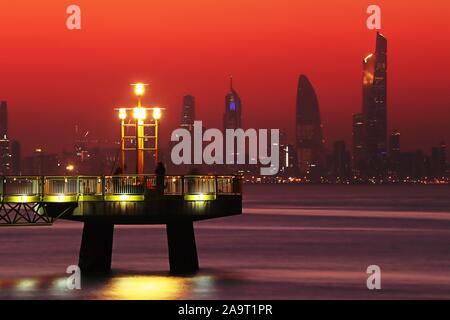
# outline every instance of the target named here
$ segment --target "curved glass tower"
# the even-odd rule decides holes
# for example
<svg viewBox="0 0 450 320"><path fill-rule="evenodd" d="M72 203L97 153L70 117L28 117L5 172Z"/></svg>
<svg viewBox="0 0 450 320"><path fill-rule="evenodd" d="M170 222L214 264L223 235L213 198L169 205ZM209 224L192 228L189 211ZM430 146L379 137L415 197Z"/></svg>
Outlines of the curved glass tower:
<svg viewBox="0 0 450 320"><path fill-rule="evenodd" d="M323 166L324 158L324 145L321 121L317 96L312 85L309 80L305 75L301 75L298 82L297 92L296 113L296 150L297 154L298 168L301 174L311 176L319 174Z"/></svg>

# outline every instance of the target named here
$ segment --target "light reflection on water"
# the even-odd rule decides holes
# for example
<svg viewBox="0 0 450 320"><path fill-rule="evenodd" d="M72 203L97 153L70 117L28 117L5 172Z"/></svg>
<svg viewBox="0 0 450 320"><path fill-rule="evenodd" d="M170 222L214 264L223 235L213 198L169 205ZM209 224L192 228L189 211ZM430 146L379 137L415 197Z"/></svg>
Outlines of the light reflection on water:
<svg viewBox="0 0 450 320"><path fill-rule="evenodd" d="M157 275L117 275L106 278L92 279L82 279L82 290L69 290L67 287L67 277L52 276L42 277L11 279L0 279L0 298L51 299L95 299L118 300L155 300L188 299L194 297L205 298L211 296L214 292L214 277L210 275L199 275L191 277L185 277Z"/></svg>
<svg viewBox="0 0 450 320"><path fill-rule="evenodd" d="M187 289L187 284L188 280L181 278L173 278L158 276L120 276L122 277L113 278L111 282L100 294L99 298L104 299L134 299L138 300L147 299L154 299L158 300L165 299L179 299L183 298L184 293Z"/></svg>
<svg viewBox="0 0 450 320"><path fill-rule="evenodd" d="M96 298L107 299L157 300L176 299L186 299L194 295L205 294L206 296L212 293L213 285L213 278L210 276L186 277L152 276L139 275L135 276L121 276L113 278L111 280Z"/></svg>

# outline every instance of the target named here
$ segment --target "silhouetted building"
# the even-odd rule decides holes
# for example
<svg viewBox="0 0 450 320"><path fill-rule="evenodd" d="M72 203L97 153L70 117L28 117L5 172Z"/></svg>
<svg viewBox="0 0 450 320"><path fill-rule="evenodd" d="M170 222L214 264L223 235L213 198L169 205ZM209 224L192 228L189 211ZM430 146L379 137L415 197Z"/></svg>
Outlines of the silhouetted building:
<svg viewBox="0 0 450 320"><path fill-rule="evenodd" d="M11 144L11 174L14 175L20 175L21 173L21 164L22 160L21 153L21 146L19 142L14 140Z"/></svg>
<svg viewBox="0 0 450 320"><path fill-rule="evenodd" d="M7 101L1 101L0 104L0 174L5 175L10 174L11 161L11 157L9 149L8 128L8 118Z"/></svg>
<svg viewBox="0 0 450 320"><path fill-rule="evenodd" d="M181 118L181 122L180 126L189 130L190 131L192 130L195 119L195 97L191 95L187 95L183 97L183 101Z"/></svg>
<svg viewBox="0 0 450 320"><path fill-rule="evenodd" d="M42 149L36 149L33 155L25 157L23 163L23 171L22 169L24 175L57 175L65 173L64 169L58 158L57 154L48 154L44 153Z"/></svg>
<svg viewBox="0 0 450 320"><path fill-rule="evenodd" d="M432 176L435 178L441 178L446 176L447 166L447 155L446 144L442 141L439 147L433 147L432 149L431 162L431 168Z"/></svg>
<svg viewBox="0 0 450 320"><path fill-rule="evenodd" d="M291 144L285 144L280 146L280 174L287 175L296 175L297 171L296 169L297 161L296 163L295 149L293 145Z"/></svg>
<svg viewBox="0 0 450 320"><path fill-rule="evenodd" d="M363 113L353 114L352 122L352 126L353 158L353 162L352 160L355 175L360 176L364 168L364 129L365 131L364 124L364 117Z"/></svg>
<svg viewBox="0 0 450 320"><path fill-rule="evenodd" d="M400 132L396 131L395 131L390 135L389 142L389 175L393 176L398 177L400 166L400 140L401 136Z"/></svg>
<svg viewBox="0 0 450 320"><path fill-rule="evenodd" d="M233 82L231 77L230 80L230 91L225 97L225 104L224 125L224 129L233 129L242 128L241 113L242 111L241 100L239 96L233 87Z"/></svg>
<svg viewBox="0 0 450 320"><path fill-rule="evenodd" d="M350 152L346 149L346 145L344 141L335 141L333 147L332 159L331 168L331 174L335 181L339 180L342 181L346 181L350 176Z"/></svg>
<svg viewBox="0 0 450 320"><path fill-rule="evenodd" d="M297 164L300 174L309 176L316 179L321 175L324 163L324 145L318 100L316 94L311 83L305 75L301 75L298 82L297 92L296 113L296 146Z"/></svg>
<svg viewBox="0 0 450 320"><path fill-rule="evenodd" d="M377 32L376 39L376 47L375 54L371 54L363 60L363 110L365 131L363 148L366 165L366 174L369 176L379 176L385 174L387 149L386 145L387 141L387 42L386 38Z"/></svg>
<svg viewBox="0 0 450 320"><path fill-rule="evenodd" d="M413 152L400 153L400 168L399 173L401 181L420 180L425 176L426 172L426 158L421 150L417 150L419 151Z"/></svg>
<svg viewBox="0 0 450 320"><path fill-rule="evenodd" d="M285 132L279 131L279 141L280 145L279 152L279 171L278 175L289 176L296 175L296 166L297 164L295 160L295 149L293 145L289 144L288 145L287 136Z"/></svg>
<svg viewBox="0 0 450 320"><path fill-rule="evenodd" d="M233 86L233 80L230 76L230 90L228 94L226 94L225 99L224 127L223 133L226 134L226 129L235 129L242 128L242 120L241 116L242 112L242 107L241 100L238 94L235 90ZM236 173L246 171L247 167L246 165L232 164L234 165L229 165L223 166L222 165L223 169L218 169L224 173ZM236 145L236 149L234 151L226 150L226 144L223 145L224 151L223 153L225 161L232 154L236 162L237 157L239 156L238 151L241 146ZM244 153L248 154L247 150L244 149ZM244 144L243 148L247 148ZM255 171L257 166L254 166Z"/></svg>
<svg viewBox="0 0 450 320"><path fill-rule="evenodd" d="M8 117L7 102L5 101L1 101L0 104L0 136L3 137L7 136L8 134Z"/></svg>

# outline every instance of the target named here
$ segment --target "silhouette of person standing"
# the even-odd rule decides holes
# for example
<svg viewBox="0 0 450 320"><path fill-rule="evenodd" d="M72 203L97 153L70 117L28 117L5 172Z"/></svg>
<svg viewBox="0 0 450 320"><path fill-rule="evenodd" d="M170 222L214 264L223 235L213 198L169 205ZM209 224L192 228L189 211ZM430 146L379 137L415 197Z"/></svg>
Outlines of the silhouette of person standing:
<svg viewBox="0 0 450 320"><path fill-rule="evenodd" d="M156 191L158 196L162 196L164 195L165 183L165 175L166 171L164 166L162 162L158 162L158 163L155 170L156 178Z"/></svg>
<svg viewBox="0 0 450 320"><path fill-rule="evenodd" d="M117 167L113 174L113 193L117 193L121 192L121 178L119 177L115 177L123 174L123 170L120 166L118 167Z"/></svg>

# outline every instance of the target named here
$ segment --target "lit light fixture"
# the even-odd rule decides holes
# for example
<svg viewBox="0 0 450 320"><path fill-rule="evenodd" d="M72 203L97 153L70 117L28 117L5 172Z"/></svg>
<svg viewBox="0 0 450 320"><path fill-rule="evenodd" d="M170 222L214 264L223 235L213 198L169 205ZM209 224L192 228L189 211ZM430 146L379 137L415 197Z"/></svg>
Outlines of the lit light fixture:
<svg viewBox="0 0 450 320"><path fill-rule="evenodd" d="M124 120L125 120L127 116L126 109L124 108L120 108L119 111L119 119Z"/></svg>
<svg viewBox="0 0 450 320"><path fill-rule="evenodd" d="M137 107L133 109L133 117L136 119L140 120L144 120L146 117L146 109L138 107Z"/></svg>
<svg viewBox="0 0 450 320"><path fill-rule="evenodd" d="M69 164L69 165L66 166L66 170L69 171L73 171L74 169L74 165Z"/></svg>
<svg viewBox="0 0 450 320"><path fill-rule="evenodd" d="M371 54L370 54L364 58L364 63L367 63L370 58L372 58L373 54L372 52Z"/></svg>
<svg viewBox="0 0 450 320"><path fill-rule="evenodd" d="M161 113L161 109L159 108L154 108L153 111L153 117L155 120L159 120L160 119L162 114Z"/></svg>
<svg viewBox="0 0 450 320"><path fill-rule="evenodd" d="M184 200L189 201L196 201L200 202L214 200L216 199L216 196L213 194L205 194L202 193L198 194L187 194L184 196Z"/></svg>
<svg viewBox="0 0 450 320"><path fill-rule="evenodd" d="M134 91L135 95L139 97L143 96L143 95L145 91L145 85L147 84L140 83L131 84L134 86Z"/></svg>
<svg viewBox="0 0 450 320"><path fill-rule="evenodd" d="M129 200L129 195L120 195L120 199L121 201L125 201Z"/></svg>

